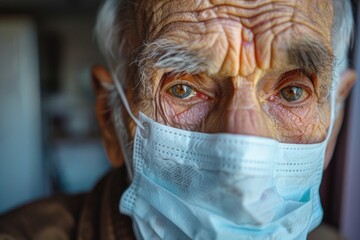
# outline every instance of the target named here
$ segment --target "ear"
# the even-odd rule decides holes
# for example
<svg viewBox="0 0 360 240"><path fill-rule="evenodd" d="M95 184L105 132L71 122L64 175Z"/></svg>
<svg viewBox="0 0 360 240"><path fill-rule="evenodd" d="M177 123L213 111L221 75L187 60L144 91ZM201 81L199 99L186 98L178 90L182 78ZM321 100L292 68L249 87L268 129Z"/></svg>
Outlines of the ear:
<svg viewBox="0 0 360 240"><path fill-rule="evenodd" d="M356 73L354 70L349 69L343 73L340 78L339 83L338 92L336 102L337 107L341 107L340 108L337 115L335 120L333 129L326 151L326 155L324 165L324 169L326 169L332 157L338 135L341 128L344 114L344 107L345 101L349 94L357 78Z"/></svg>
<svg viewBox="0 0 360 240"><path fill-rule="evenodd" d="M93 86L96 93L96 114L98 123L100 127L101 135L102 139L108 158L113 166L116 167L120 166L124 163L123 156L117 135L116 130L111 117L112 115L112 109L109 107L108 102L109 87L114 85L111 75L107 69L99 65L97 65L92 68L92 74Z"/></svg>

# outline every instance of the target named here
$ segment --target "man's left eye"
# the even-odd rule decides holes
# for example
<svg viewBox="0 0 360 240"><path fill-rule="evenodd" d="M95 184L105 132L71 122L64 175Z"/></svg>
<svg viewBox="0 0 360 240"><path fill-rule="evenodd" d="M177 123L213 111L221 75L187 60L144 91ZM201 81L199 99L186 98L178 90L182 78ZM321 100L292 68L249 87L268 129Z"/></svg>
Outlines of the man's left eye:
<svg viewBox="0 0 360 240"><path fill-rule="evenodd" d="M294 86L289 86L282 89L281 88L280 94L282 98L288 102L298 102L303 100L307 98L309 94L308 93L307 91L300 87Z"/></svg>
<svg viewBox="0 0 360 240"><path fill-rule="evenodd" d="M184 99L188 99L195 96L196 96L197 91L193 90L191 86L184 84L177 84L169 88L169 90L168 90L170 94L177 98Z"/></svg>

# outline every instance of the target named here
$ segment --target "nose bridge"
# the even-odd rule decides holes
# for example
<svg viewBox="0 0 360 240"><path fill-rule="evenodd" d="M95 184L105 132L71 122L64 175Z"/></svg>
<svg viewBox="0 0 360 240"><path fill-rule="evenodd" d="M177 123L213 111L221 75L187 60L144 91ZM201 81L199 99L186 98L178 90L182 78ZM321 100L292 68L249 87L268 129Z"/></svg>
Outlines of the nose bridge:
<svg viewBox="0 0 360 240"><path fill-rule="evenodd" d="M229 109L252 109L256 108L258 104L257 105L256 93L255 84L251 81L250 81L245 78L241 77L237 77L232 80L233 84L233 93L229 99Z"/></svg>
<svg viewBox="0 0 360 240"><path fill-rule="evenodd" d="M266 137L271 137L271 132L268 126L266 113L262 109L256 94L256 87L253 81L250 81L245 78L241 77L237 77L236 79L233 79L233 92L228 98L222 114L219 126L221 128L220 132L234 133L238 134L259 136Z"/></svg>

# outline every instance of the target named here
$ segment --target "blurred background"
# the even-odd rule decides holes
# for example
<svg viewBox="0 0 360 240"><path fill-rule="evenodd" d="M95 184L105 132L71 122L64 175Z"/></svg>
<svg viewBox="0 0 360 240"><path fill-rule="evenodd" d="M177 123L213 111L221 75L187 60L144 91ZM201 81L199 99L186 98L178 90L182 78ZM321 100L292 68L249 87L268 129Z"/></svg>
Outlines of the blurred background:
<svg viewBox="0 0 360 240"><path fill-rule="evenodd" d="M76 193L89 191L99 179L110 168L99 137L99 131L94 114L94 104L95 98L91 82L90 69L95 64L105 62L98 50L93 33L93 29L100 0L0 0L0 214L26 203L57 193ZM333 159L325 173L321 191L324 210L324 221L339 230L348 240L357 240L360 235L360 171L360 97L360 84L358 83L347 102L345 118ZM354 47L350 52L351 66L360 71L360 31L356 30ZM356 20L358 8L355 3L353 8Z"/></svg>
<svg viewBox="0 0 360 240"><path fill-rule="evenodd" d="M0 0L0 213L30 201L59 192L76 193L90 190L96 182L109 168L99 137L99 133L94 114L94 104L95 98L91 83L90 68L97 63L104 63L93 36L93 28L99 4L98 0Z"/></svg>

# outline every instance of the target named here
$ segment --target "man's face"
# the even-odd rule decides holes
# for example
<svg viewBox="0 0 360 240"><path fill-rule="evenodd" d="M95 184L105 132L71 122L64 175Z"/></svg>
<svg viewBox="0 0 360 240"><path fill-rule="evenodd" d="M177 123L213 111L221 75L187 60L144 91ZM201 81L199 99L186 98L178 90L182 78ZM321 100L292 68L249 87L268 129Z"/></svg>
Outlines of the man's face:
<svg viewBox="0 0 360 240"><path fill-rule="evenodd" d="M139 111L146 113L161 123L188 130L213 133L220 132L270 137L286 143L315 143L325 139L330 121L330 103L329 92L332 82L333 58L330 36L333 12L331 1L308 0L296 1L279 1L199 0L173 1L158 0L156 1L145 1L138 7L144 11L138 15L139 31L144 34L149 44L143 55L149 61L140 70L146 73L145 85L150 86L147 97L139 96L141 103L134 107Z"/></svg>
<svg viewBox="0 0 360 240"><path fill-rule="evenodd" d="M121 72L127 78L126 94L134 114L141 112L163 124L192 131L214 133L230 133L268 137L282 142L308 144L324 141L330 125L330 97L334 68L334 57L331 42L331 35L333 20L333 0L270 0L266 1L246 0L192 0L174 1L156 0L140 1L123 12L127 17L122 23L121 34L125 48L123 54L132 62L135 56L138 64L133 64ZM104 67L98 66L93 69L94 85L97 92L97 115L108 156L113 165L118 166L123 163L123 153L120 149L115 126L109 123L110 118L108 100L103 96L110 94L105 86L115 83L110 74ZM356 80L355 71L347 70L337 84L338 90L334 95L337 105L342 105ZM332 131L325 156L325 168L329 162L341 126L343 113L340 109ZM135 124L123 108L123 120L130 136L129 142L123 142L125 146L130 146L135 132Z"/></svg>

